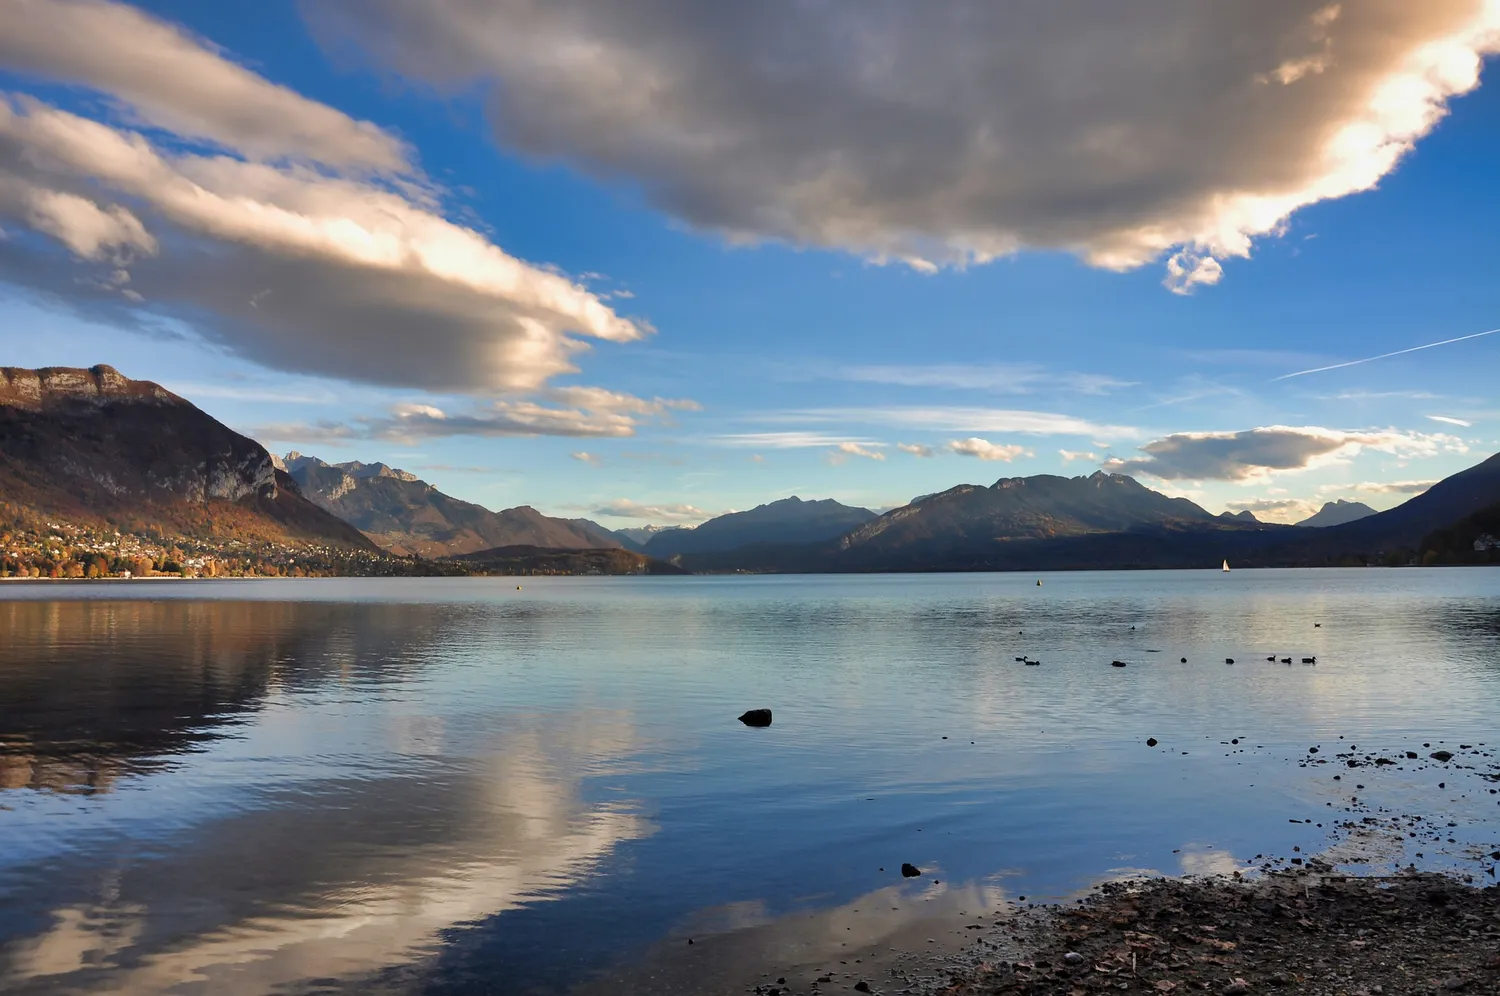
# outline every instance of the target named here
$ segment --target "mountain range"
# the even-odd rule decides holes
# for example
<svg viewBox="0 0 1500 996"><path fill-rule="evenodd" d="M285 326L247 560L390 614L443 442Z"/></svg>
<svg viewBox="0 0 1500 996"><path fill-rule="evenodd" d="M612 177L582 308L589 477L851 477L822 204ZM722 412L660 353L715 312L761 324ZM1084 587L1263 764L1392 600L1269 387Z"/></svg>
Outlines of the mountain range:
<svg viewBox="0 0 1500 996"><path fill-rule="evenodd" d="M602 573L666 572L666 560L676 569L716 571L923 571L1162 567L1200 567L1228 559L1240 566L1317 566L1330 564L1500 561L1500 454L1452 476L1396 507L1379 513L1358 502L1334 501L1296 527L1259 522L1251 513L1213 515L1187 499L1164 496L1127 476L1098 472L1086 477L1037 476L1004 478L991 485L962 484L884 513L795 496L711 519L696 527L645 527L616 534L589 520L548 517L525 505L496 512L444 494L412 474L381 463L332 463L293 452L280 459L155 383L127 379L109 366L89 368L0 369L0 512L27 531L31 561L48 561L47 524L54 520L106 529L88 551L108 548L107 529L155 538L160 548L174 537L191 537L203 545L278 544L277 571L302 567L292 548L420 558L382 562L458 573L480 569ZM320 569L350 570L348 562L333 560Z"/></svg>
<svg viewBox="0 0 1500 996"><path fill-rule="evenodd" d="M307 497L330 513L355 526L388 553L433 558L462 555L504 547L523 546L548 549L619 549L630 545L610 531L586 519L562 519L546 516L526 505L497 512L446 495L413 474L378 463L349 462L334 464L292 451L281 459L285 468Z"/></svg>
<svg viewBox="0 0 1500 996"><path fill-rule="evenodd" d="M112 367L100 365L89 368L0 368L0 498L17 513L132 531L153 530L160 533L220 540L323 546L373 552L377 547L355 528L306 499L260 444L226 427L185 400L152 382L127 379Z"/></svg>

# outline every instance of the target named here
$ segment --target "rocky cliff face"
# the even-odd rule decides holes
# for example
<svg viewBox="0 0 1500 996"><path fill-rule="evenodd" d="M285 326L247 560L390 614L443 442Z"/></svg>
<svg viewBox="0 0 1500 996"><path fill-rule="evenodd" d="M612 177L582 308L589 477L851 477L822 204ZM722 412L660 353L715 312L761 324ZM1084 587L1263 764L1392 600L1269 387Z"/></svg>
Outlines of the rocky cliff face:
<svg viewBox="0 0 1500 996"><path fill-rule="evenodd" d="M334 464L292 451L281 460L304 494L324 509L359 528L383 549L401 555L412 554L431 558L466 554L503 547L523 545L549 549L617 549L624 546L620 539L587 520L566 520L548 517L527 506L495 512L478 505L452 498L411 473L379 463L367 464L356 461Z"/></svg>
<svg viewBox="0 0 1500 996"><path fill-rule="evenodd" d="M359 532L309 504L262 446L223 425L182 398L149 381L131 380L107 365L88 368L0 369L0 497L31 509L70 518L130 515L147 523L163 518L211 527L215 514L209 506L236 506L235 527L261 539L320 541L371 548Z"/></svg>

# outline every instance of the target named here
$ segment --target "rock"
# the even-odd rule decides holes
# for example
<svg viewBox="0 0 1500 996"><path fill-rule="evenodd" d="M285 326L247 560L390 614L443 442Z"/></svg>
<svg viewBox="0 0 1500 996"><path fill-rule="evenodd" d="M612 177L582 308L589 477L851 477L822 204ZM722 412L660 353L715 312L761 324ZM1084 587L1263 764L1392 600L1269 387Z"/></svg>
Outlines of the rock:
<svg viewBox="0 0 1500 996"><path fill-rule="evenodd" d="M769 727L772 723L772 713L770 709L753 709L743 713L738 720L749 727Z"/></svg>
<svg viewBox="0 0 1500 996"><path fill-rule="evenodd" d="M1067 964L1080 964L1084 959L1083 955L1074 951L1070 951L1064 954L1063 959Z"/></svg>
<svg viewBox="0 0 1500 996"><path fill-rule="evenodd" d="M1451 760L1454 755L1450 752L1445 750L1438 750L1429 755L1431 758L1440 762L1447 762Z"/></svg>
<svg viewBox="0 0 1500 996"><path fill-rule="evenodd" d="M1183 656L1180 660L1181 663L1187 663L1187 658Z"/></svg>
<svg viewBox="0 0 1500 996"><path fill-rule="evenodd" d="M853 986L854 991L865 993L871 992L871 988L867 982L861 980Z"/></svg>
<svg viewBox="0 0 1500 996"><path fill-rule="evenodd" d="M1241 978L1233 978L1226 986L1223 991L1226 996L1241 996L1250 992L1250 986L1248 982Z"/></svg>
<svg viewBox="0 0 1500 996"><path fill-rule="evenodd" d="M1226 664L1234 664L1235 660L1232 658L1226 658L1225 661Z"/></svg>
<svg viewBox="0 0 1500 996"><path fill-rule="evenodd" d="M1419 756L1417 752L1413 751L1406 751L1405 754L1408 759L1417 759Z"/></svg>
<svg viewBox="0 0 1500 996"><path fill-rule="evenodd" d="M1152 747L1157 746L1158 742L1156 738L1153 737L1146 740L1147 746Z"/></svg>
<svg viewBox="0 0 1500 996"><path fill-rule="evenodd" d="M903 863L901 867L902 876L907 878L918 877L922 874L921 870L911 863Z"/></svg>

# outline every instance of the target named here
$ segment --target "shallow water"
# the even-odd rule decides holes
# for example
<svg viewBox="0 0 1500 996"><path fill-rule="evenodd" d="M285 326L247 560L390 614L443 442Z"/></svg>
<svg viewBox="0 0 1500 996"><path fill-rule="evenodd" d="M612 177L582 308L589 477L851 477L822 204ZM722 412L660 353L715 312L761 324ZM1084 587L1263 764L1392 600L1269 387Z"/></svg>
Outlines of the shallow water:
<svg viewBox="0 0 1500 996"><path fill-rule="evenodd" d="M317 580L0 585L0 988L26 992L555 992L625 971L648 951L726 938L777 937L782 948L896 937L912 917L1063 896L1111 874L1231 871L1258 854L1320 847L1325 832L1310 823L1347 802L1331 771L1299 766L1309 745L1500 742L1500 569L1088 573L1013 575L543 579ZM1464 847L1494 837L1494 799L1476 791L1449 799L1458 844L1424 853L1424 861L1466 861ZM1395 807L1431 790L1432 772L1382 770L1370 789ZM745 729L734 717L762 705L776 713L770 729ZM879 899L880 927L846 915ZM903 861L923 868L920 880L900 882Z"/></svg>

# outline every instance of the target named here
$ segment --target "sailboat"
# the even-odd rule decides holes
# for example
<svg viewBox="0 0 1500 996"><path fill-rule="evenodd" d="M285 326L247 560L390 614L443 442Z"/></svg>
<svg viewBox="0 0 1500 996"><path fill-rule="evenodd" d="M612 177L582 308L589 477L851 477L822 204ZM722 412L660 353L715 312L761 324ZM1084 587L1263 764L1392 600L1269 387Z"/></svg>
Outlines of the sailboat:
<svg viewBox="0 0 1500 996"><path fill-rule="evenodd" d="M1230 568L1228 564L1227 559L1224 559L1222 566L1222 572L1226 573L1230 572Z"/></svg>

